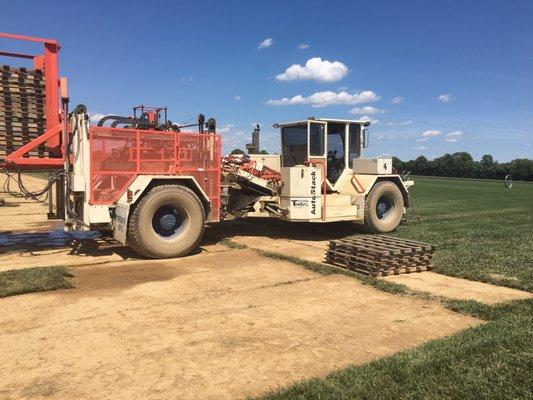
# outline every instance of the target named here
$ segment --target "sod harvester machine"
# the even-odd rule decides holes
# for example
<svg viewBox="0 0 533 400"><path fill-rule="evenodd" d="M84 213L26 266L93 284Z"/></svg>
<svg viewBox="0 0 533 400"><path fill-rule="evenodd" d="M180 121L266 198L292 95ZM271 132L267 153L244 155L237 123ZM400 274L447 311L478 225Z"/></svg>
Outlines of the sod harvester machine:
<svg viewBox="0 0 533 400"><path fill-rule="evenodd" d="M216 122L200 115L197 124L178 126L167 119L167 108L135 107L133 116L105 116L95 126L90 124L86 108L81 104L70 112L66 78L58 77L58 41L1 33L0 39L35 42L43 44L44 52L40 56L0 51L0 56L33 60L33 69L2 66L0 93L0 165L8 176L8 182L15 180L19 190L27 197L37 197L49 192L49 218L64 219L66 230L88 230L111 231L115 239L145 256L160 258L181 256L193 250L201 239L205 224L238 217L264 217L299 222L326 223L336 221L351 221L366 225L370 231L382 233L393 231L398 226L409 203L408 189L412 182L406 182L393 172L391 158L364 159L363 150L368 144L368 121L314 118L274 125L281 131L281 155L259 155L259 129L255 130L247 155L221 157L221 136L216 134ZM50 172L49 182L41 192L31 192L23 186L20 173L25 170L45 170ZM183 131L194 126L195 133ZM55 197L51 196L55 184Z"/></svg>

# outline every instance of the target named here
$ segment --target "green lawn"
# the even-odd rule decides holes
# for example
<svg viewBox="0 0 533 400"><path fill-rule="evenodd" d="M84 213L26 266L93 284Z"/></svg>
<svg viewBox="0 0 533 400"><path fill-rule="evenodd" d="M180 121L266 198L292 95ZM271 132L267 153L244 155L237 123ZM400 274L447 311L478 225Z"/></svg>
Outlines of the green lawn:
<svg viewBox="0 0 533 400"><path fill-rule="evenodd" d="M262 396L263 400L330 399L533 399L533 301L527 300L496 306L490 306L471 301L450 300L443 303L450 309L490 321L481 326L463 331L449 337L431 341L418 348L407 351L366 364L337 371L324 378L304 381L285 389ZM509 191L501 182L468 181L426 178L415 178L415 185L411 191L412 206L407 217L408 223L395 232L396 236L434 243L438 246L433 264L436 272L533 291L533 184L517 183Z"/></svg>
<svg viewBox="0 0 533 400"><path fill-rule="evenodd" d="M21 294L71 288L73 287L69 279L73 276L66 268L60 267L36 267L17 270L11 270L0 272L0 298Z"/></svg>
<svg viewBox="0 0 533 400"><path fill-rule="evenodd" d="M435 272L533 291L533 184L517 183L510 189L506 189L502 182L493 182L421 178L414 178L415 186L411 188L411 198L412 206L409 210L407 218L409 222L398 229L396 236L434 243L439 246L433 261ZM422 217L421 221L416 221L416 216Z"/></svg>

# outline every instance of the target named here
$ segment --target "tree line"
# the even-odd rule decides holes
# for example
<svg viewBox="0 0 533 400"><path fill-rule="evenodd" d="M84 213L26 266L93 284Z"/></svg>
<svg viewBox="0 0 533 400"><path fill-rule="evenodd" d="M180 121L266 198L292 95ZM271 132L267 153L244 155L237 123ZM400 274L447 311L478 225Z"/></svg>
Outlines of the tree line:
<svg viewBox="0 0 533 400"><path fill-rule="evenodd" d="M516 159L506 163L500 163L494 160L493 156L488 154L482 156L481 161L475 161L471 155L467 152L457 152L452 154L447 153L440 157L430 160L423 156L420 156L413 160L403 161L396 157L393 157L393 166L399 173L405 173L409 171L414 175L470 178L485 179L505 179L506 175L511 175L513 180L529 181L533 181L533 160L525 158L521 159ZM231 151L231 154L245 154L243 150L237 148ZM268 154L267 150L262 150L260 154Z"/></svg>
<svg viewBox="0 0 533 400"><path fill-rule="evenodd" d="M506 175L511 175L513 180L533 181L533 161L526 158L520 159L515 159L506 163L500 163L494 160L493 156L488 154L484 155L480 161L475 161L471 155L467 152L458 152L451 154L445 154L442 156L429 161L425 156L420 156L413 160L403 161L396 157L393 157L393 167L401 173L410 171L414 175L419 175L468 178L491 179L505 179Z"/></svg>

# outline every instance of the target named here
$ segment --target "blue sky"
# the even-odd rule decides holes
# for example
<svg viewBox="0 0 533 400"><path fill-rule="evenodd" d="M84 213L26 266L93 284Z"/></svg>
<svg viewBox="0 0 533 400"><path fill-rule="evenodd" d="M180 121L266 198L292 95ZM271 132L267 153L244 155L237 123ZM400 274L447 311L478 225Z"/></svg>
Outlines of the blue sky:
<svg viewBox="0 0 533 400"><path fill-rule="evenodd" d="M193 120L199 112L215 117L224 137L225 151L244 146L249 140L253 123L262 125L262 146L271 151L279 150L278 132L271 127L273 123L318 116L337 118L369 117L372 121L369 155L387 154L406 159L422 154L432 159L446 152L469 151L476 159L488 152L501 162L533 155L533 1L261 1L196 2L130 1L27 1L2 3L0 15L0 31L53 38L61 42L60 73L68 77L72 104L84 103L93 114L130 114L133 104L168 105L170 120L182 122ZM0 49L36 51L36 45L15 45L0 39Z"/></svg>

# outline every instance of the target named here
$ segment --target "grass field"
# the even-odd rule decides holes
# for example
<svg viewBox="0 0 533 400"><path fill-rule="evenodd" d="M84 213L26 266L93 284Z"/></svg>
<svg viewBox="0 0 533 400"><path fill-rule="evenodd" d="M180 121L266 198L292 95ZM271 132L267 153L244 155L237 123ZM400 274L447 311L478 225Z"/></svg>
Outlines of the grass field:
<svg viewBox="0 0 533 400"><path fill-rule="evenodd" d="M430 242L439 246L434 261L435 271L443 274L492 283L532 291L533 287L533 184L517 183L510 189L506 189L501 182L492 182L423 178L415 178L415 185L411 190L412 205L407 218L409 222L398 230L397 236ZM416 221L416 216L420 216L422 220Z"/></svg>
<svg viewBox="0 0 533 400"><path fill-rule="evenodd" d="M420 347L360 366L355 366L335 372L325 378L301 382L289 388L262 396L262 400L313 399L495 399L533 399L530 389L533 383L533 300L524 300L504 305L490 306L471 301L449 301L446 305L451 309L487 320L487 324L461 332L450 337L432 341ZM412 206L407 217L408 223L402 226L395 235L435 243L438 247L434 263L435 272L533 291L533 184L517 183L509 191L500 182L469 181L425 178L416 178L411 193Z"/></svg>

